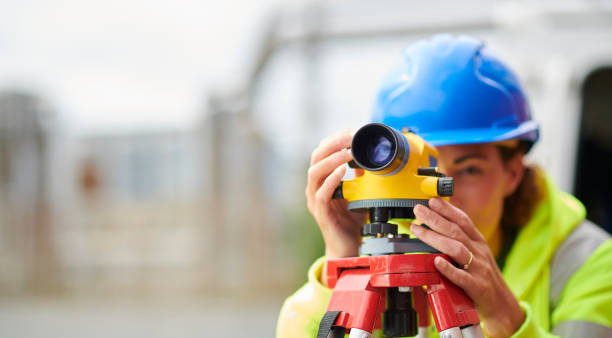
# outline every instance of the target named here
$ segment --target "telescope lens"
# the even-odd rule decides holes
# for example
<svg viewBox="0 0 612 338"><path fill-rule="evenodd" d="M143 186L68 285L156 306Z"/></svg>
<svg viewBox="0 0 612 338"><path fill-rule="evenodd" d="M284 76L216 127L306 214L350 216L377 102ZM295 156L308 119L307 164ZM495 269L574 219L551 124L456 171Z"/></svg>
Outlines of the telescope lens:
<svg viewBox="0 0 612 338"><path fill-rule="evenodd" d="M385 175L402 168L409 155L405 137L399 132L388 126L377 123L370 123L359 129L354 135L351 147L355 163L361 168L369 171L374 172L378 175Z"/></svg>
<svg viewBox="0 0 612 338"><path fill-rule="evenodd" d="M391 141L387 138L383 136L377 136L374 142L368 144L366 148L366 153L368 160L376 166L383 166L391 161L394 153L393 145Z"/></svg>

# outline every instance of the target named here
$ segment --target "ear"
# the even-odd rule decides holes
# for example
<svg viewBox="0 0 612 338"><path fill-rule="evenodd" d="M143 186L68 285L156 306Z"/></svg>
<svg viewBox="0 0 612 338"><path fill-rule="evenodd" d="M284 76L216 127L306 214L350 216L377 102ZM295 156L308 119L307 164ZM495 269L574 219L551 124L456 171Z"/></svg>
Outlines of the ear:
<svg viewBox="0 0 612 338"><path fill-rule="evenodd" d="M524 154L518 153L509 160L505 165L505 170L507 177L506 185L504 193L504 198L514 193L522 179L524 174L525 168L523 161Z"/></svg>

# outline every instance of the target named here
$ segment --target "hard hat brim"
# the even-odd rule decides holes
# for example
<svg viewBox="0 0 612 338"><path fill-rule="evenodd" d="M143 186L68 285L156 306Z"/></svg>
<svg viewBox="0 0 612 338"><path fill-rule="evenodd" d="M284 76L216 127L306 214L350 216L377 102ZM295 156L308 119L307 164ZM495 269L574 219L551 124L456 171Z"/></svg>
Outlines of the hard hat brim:
<svg viewBox="0 0 612 338"><path fill-rule="evenodd" d="M428 133L417 133L431 144L435 146L455 145L481 143L495 142L513 139L517 139L527 141L532 144L538 140L539 136L539 124L533 120L524 122L517 127L501 128L480 128Z"/></svg>

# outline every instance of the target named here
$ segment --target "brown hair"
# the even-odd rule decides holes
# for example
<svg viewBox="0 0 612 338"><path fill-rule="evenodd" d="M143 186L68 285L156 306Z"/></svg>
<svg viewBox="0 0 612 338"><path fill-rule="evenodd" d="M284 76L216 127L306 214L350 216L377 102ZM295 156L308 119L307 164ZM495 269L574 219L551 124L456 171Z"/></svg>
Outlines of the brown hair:
<svg viewBox="0 0 612 338"><path fill-rule="evenodd" d="M504 207L501 222L502 226L514 228L521 228L530 220L543 195L544 188L538 183L541 181L539 177L541 170L535 165L526 165L522 179L513 193L505 198L504 203ZM497 147L500 152L504 164L508 163L511 159L521 153L525 153L528 149L529 145L521 141L518 146L513 147L499 146Z"/></svg>

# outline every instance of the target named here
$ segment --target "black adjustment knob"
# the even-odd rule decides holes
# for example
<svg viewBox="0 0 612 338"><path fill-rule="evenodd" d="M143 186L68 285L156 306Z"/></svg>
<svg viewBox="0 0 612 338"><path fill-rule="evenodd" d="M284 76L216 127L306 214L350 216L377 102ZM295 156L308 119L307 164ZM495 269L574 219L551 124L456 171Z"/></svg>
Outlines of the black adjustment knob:
<svg viewBox="0 0 612 338"><path fill-rule="evenodd" d="M332 195L332 199L343 199L344 197L343 198L342 183L343 183L342 180L338 186L337 186Z"/></svg>
<svg viewBox="0 0 612 338"><path fill-rule="evenodd" d="M451 177L442 177L438 179L438 184L437 188L439 196L444 197L452 196L454 192L454 187L453 178Z"/></svg>
<svg viewBox="0 0 612 338"><path fill-rule="evenodd" d="M348 166L353 169L361 169L361 167L360 166L356 164L354 160L352 160L348 162Z"/></svg>
<svg viewBox="0 0 612 338"><path fill-rule="evenodd" d="M391 234L396 235L398 231L398 227L397 224L388 223L384 222L376 222L370 223L365 224L362 231L362 235L369 236L379 234Z"/></svg>
<svg viewBox="0 0 612 338"><path fill-rule="evenodd" d="M427 167L423 168L418 168L417 171L418 175L424 176L443 177L445 175L439 172L438 171L438 167Z"/></svg>

